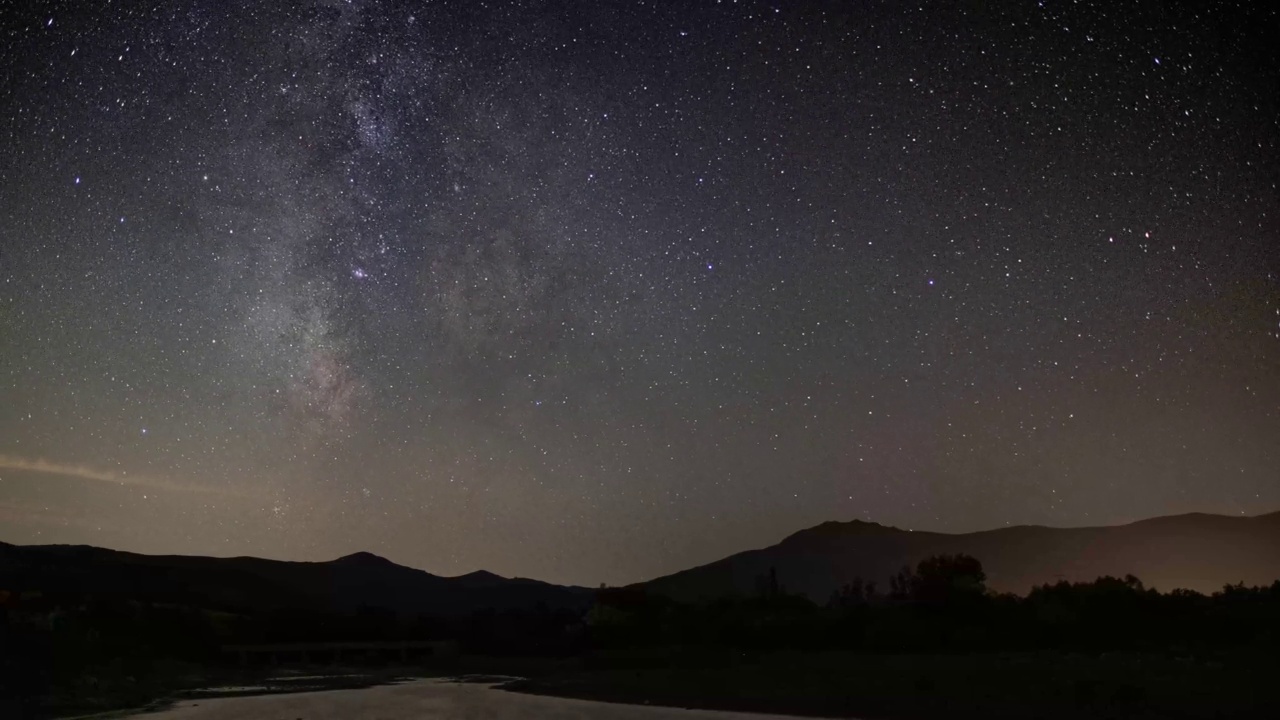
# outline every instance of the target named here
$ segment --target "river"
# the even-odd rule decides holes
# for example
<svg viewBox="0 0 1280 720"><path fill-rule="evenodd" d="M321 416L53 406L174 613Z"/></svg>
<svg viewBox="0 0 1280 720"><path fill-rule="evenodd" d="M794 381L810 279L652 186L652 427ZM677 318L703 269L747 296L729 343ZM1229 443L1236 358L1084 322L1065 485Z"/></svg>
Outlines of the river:
<svg viewBox="0 0 1280 720"><path fill-rule="evenodd" d="M283 694L182 700L165 710L133 716L139 720L516 720L765 720L785 716L618 704L509 692L483 684L433 679L412 681L368 688Z"/></svg>

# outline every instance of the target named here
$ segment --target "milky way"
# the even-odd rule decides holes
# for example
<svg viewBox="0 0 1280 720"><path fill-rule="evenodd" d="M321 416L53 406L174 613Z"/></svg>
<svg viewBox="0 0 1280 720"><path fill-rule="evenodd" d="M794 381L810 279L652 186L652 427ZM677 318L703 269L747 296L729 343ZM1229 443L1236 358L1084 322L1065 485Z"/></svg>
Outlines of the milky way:
<svg viewBox="0 0 1280 720"><path fill-rule="evenodd" d="M241 3L189 0L168 4L25 3L0 15L0 541L89 543L137 551L323 559L362 549L445 575L478 569L586 584L630 582L761 545L816 522L861 518L910 528L963 531L1016 524L1099 525L1176 512L1262 513L1280 507L1280 83L1277 11L1229 3L896 3L351 2Z"/></svg>

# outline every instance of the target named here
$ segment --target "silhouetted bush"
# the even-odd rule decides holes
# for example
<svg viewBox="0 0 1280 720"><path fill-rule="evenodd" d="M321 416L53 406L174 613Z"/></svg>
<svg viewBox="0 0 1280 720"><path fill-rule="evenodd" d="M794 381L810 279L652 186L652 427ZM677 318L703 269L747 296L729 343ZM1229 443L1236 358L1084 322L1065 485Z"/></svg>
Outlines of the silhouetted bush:
<svg viewBox="0 0 1280 720"><path fill-rule="evenodd" d="M761 578L755 594L696 604L681 603L634 588L601 588L587 613L537 606L522 610L480 610L461 618L408 616L368 605L348 614L298 610L249 612L130 600L116 596L27 592L0 594L0 717L21 717L49 697L75 698L82 708L120 706L159 695L183 667L210 667L235 661L221 652L224 644L245 643L453 639L468 653L513 656L601 655L617 650L663 657L664 649L678 646L733 654L794 650L894 654L1044 651L1071 654L1137 653L1212 662L1219 657L1263 657L1280 651L1280 581L1268 587L1229 586L1211 596L1183 590L1157 593L1132 576L1043 585L1023 597L988 592L980 562L962 555L929 558L892 578L887 594L854 577L822 607L780 585L774 572ZM1081 686L1079 693L1102 692Z"/></svg>
<svg viewBox="0 0 1280 720"><path fill-rule="evenodd" d="M633 588L602 590L588 616L591 647L609 648L692 644L760 650L783 649L843 649L873 652L963 652L1017 650L1096 652L1128 650L1202 655L1225 650L1280 649L1280 582L1266 589L1230 586L1210 596L1183 590L1163 594L1144 587L1138 577L1102 578L1086 583L1060 583L1036 587L1026 597L988 592L981 563L970 556L933 556L891 578L888 594L880 594L874 584L855 577L820 607L802 596L787 593L772 574L759 578L755 596L723 598L706 604L683 604Z"/></svg>

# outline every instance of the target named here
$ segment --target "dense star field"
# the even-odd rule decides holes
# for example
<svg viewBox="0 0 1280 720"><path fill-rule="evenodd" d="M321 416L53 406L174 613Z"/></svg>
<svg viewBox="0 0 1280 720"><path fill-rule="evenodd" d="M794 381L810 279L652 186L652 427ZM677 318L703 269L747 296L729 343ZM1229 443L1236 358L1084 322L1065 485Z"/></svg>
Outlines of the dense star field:
<svg viewBox="0 0 1280 720"><path fill-rule="evenodd" d="M764 544L819 521L861 519L916 529L964 531L1015 524L1091 525L1190 511L1255 514L1280 508L1280 30L1280 13L1263 3L659 2L125 2L8 4L0 16L0 541L86 543L136 551L326 559L361 549L440 574L493 571L589 585L635 581Z"/></svg>

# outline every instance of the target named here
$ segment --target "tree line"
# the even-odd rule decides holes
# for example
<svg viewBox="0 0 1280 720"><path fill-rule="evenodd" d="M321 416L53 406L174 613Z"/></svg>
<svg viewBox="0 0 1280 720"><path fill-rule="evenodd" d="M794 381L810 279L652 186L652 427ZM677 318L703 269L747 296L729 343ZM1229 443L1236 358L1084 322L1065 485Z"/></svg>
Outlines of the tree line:
<svg viewBox="0 0 1280 720"><path fill-rule="evenodd" d="M1137 577L1102 577L1090 582L1060 582L1036 587L1024 596L990 591L980 561L967 555L930 557L890 578L886 588L855 577L822 604L786 591L773 571L758 579L754 595L722 598L707 603L681 603L634 588L602 589L588 617L591 641L597 647L673 644L769 649L852 650L871 652L972 652L1044 650L1086 652L1130 651L1202 654L1226 651L1280 649L1280 580L1268 587L1228 586L1210 595L1181 589L1164 593L1145 587Z"/></svg>
<svg viewBox="0 0 1280 720"><path fill-rule="evenodd" d="M90 698L101 694L116 706L156 696L183 681L176 675L235 662L220 649L226 644L382 640L457 640L463 653L496 656L602 656L611 652L678 647L743 650L847 651L870 654L1033 652L1078 653L1154 653L1205 660L1220 656L1275 655L1280 648L1280 581L1266 587L1229 586L1209 595L1183 590L1159 593L1132 576L1043 585L1022 596L990 591L980 561L960 555L931 557L894 575L885 586L855 578L821 603L786 590L773 571L759 578L754 593L702 603L681 603L639 588L601 588L586 613L535 606L522 611L478 609L466 616L447 618L400 614L373 606L346 613L299 609L252 612L88 594L0 594L0 710L50 697Z"/></svg>

